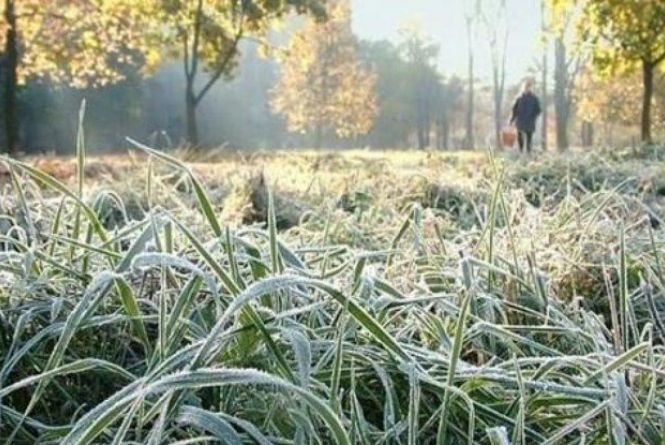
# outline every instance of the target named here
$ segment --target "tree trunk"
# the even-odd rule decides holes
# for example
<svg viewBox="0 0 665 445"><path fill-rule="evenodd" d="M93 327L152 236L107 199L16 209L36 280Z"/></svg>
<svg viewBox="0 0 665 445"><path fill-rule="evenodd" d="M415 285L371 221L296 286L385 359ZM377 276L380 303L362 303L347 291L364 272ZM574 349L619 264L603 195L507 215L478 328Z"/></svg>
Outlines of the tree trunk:
<svg viewBox="0 0 665 445"><path fill-rule="evenodd" d="M555 105L556 125L557 147L559 151L564 151L569 148L568 127L570 115L570 106L567 95L569 79L567 64L567 56L566 47L562 37L557 37L555 41Z"/></svg>
<svg viewBox="0 0 665 445"><path fill-rule="evenodd" d="M446 118L442 123L442 146L445 151L449 150L450 146L450 123L448 119Z"/></svg>
<svg viewBox="0 0 665 445"><path fill-rule="evenodd" d="M593 147L593 141L594 137L593 132L593 124L588 121L583 121L581 128L581 143L583 147Z"/></svg>
<svg viewBox="0 0 665 445"><path fill-rule="evenodd" d="M427 144L426 125L427 117L426 105L424 97L422 82L421 82L416 86L415 99L415 108L416 130L418 149L423 150L426 148Z"/></svg>
<svg viewBox="0 0 665 445"><path fill-rule="evenodd" d="M548 104L548 52L550 47L549 43L550 41L547 35L546 13L547 9L545 1L541 0L541 31L545 40L542 59L542 77L541 81L542 85L541 99L542 105L542 119L541 128L542 150L547 152L548 148L548 123L549 119Z"/></svg>
<svg viewBox="0 0 665 445"><path fill-rule="evenodd" d="M641 134L642 142L648 143L652 142L651 125L651 114L653 94L654 84L654 70L655 66L651 63L643 61L643 89L644 89L642 110L641 129Z"/></svg>
<svg viewBox="0 0 665 445"><path fill-rule="evenodd" d="M199 137L197 117L197 103L194 91L193 90L193 82L188 82L186 92L186 110L187 132L188 142L193 147L199 147Z"/></svg>
<svg viewBox="0 0 665 445"><path fill-rule="evenodd" d="M444 150L448 149L448 143L447 138L448 138L447 118L443 115L436 118L435 129L436 130L435 137L435 146L438 151Z"/></svg>
<svg viewBox="0 0 665 445"><path fill-rule="evenodd" d="M417 128L417 132L418 148L419 150L423 150L426 148L426 144L424 128L423 129L422 121L419 120L419 122Z"/></svg>
<svg viewBox="0 0 665 445"><path fill-rule="evenodd" d="M498 32L495 28L493 38L490 43L493 77L494 118L494 126L495 133L494 138L494 142L497 149L502 149L501 136L501 132L503 124L503 100L505 89L506 61L506 51L508 39L508 35L507 31L503 36L501 43L498 38Z"/></svg>
<svg viewBox="0 0 665 445"><path fill-rule="evenodd" d="M609 122L608 129L608 138L607 136L608 144L609 148L615 148L614 139L614 124L610 123Z"/></svg>
<svg viewBox="0 0 665 445"><path fill-rule="evenodd" d="M505 53L500 57L504 57L504 62L499 64L498 59L499 55L497 46L492 50L496 52L493 56L493 75L494 123L494 128L495 132L494 139L495 145L497 149L503 148L501 141L501 132L503 124L503 100L505 85Z"/></svg>
<svg viewBox="0 0 665 445"><path fill-rule="evenodd" d="M19 116L17 92L18 83L17 80L18 58L17 25L14 4L14 0L5 0L5 9L4 16L7 26L5 48L3 84L4 82L4 114L7 151L11 154L17 153L19 142Z"/></svg>
<svg viewBox="0 0 665 445"><path fill-rule="evenodd" d="M496 148L499 149L503 147L501 143L501 131L503 123L502 114L503 91L500 87L498 83L498 72L496 72L494 77L496 77L494 85L494 115L495 139Z"/></svg>
<svg viewBox="0 0 665 445"><path fill-rule="evenodd" d="M318 150L322 149L323 139L323 126L320 122L316 124L315 133L314 148Z"/></svg>
<svg viewBox="0 0 665 445"><path fill-rule="evenodd" d="M549 117L548 102L548 75L547 52L546 50L543 59L542 82L542 94L541 92L542 100L542 119L541 126L542 150L547 152L549 143L548 136Z"/></svg>
<svg viewBox="0 0 665 445"><path fill-rule="evenodd" d="M474 76L474 57L473 46L472 23L472 19L467 17L468 58L468 91L466 122L465 149L471 149L475 148L474 127L474 109L475 105L474 100L475 93Z"/></svg>
<svg viewBox="0 0 665 445"><path fill-rule="evenodd" d="M497 100L495 94L494 115L494 131L495 129L494 141L496 149L503 149L503 146L501 142L501 126L502 124L500 116L502 114L497 106Z"/></svg>

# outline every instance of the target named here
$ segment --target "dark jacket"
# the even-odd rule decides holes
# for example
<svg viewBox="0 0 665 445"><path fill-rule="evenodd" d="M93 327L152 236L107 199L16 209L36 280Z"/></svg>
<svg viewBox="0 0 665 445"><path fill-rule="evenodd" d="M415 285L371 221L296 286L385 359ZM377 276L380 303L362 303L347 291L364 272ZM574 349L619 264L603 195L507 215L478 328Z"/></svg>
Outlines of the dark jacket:
<svg viewBox="0 0 665 445"><path fill-rule="evenodd" d="M535 129L536 120L541 113L541 108L539 100L532 92L523 92L516 100L513 106L512 111L511 123L514 123L519 131L533 133Z"/></svg>

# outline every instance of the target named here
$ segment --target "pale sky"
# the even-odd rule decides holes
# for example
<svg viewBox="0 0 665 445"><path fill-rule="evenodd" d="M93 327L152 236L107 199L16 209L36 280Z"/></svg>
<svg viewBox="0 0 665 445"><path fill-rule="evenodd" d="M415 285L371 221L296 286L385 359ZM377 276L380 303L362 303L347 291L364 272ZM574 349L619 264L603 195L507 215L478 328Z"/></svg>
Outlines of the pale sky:
<svg viewBox="0 0 665 445"><path fill-rule="evenodd" d="M436 43L441 47L439 67L444 74L465 77L467 73L467 45L464 9L472 0L352 0L355 32L362 39L388 39L396 42L399 35L398 31L404 23L415 22L422 24L422 30ZM510 30L508 48L508 83L518 83L542 56L538 41L540 30L540 0L507 0L507 14ZM476 48L476 76L489 81L491 74L491 66L486 31L482 27L478 30Z"/></svg>

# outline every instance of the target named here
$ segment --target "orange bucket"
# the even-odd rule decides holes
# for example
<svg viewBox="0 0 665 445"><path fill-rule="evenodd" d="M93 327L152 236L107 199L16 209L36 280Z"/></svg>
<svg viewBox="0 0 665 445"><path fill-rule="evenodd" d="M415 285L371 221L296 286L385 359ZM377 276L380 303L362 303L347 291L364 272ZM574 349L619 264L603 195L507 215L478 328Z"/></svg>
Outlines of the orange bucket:
<svg viewBox="0 0 665 445"><path fill-rule="evenodd" d="M507 128L501 131L501 141L503 146L507 148L512 148L514 145L516 141L517 137L516 131L511 128Z"/></svg>

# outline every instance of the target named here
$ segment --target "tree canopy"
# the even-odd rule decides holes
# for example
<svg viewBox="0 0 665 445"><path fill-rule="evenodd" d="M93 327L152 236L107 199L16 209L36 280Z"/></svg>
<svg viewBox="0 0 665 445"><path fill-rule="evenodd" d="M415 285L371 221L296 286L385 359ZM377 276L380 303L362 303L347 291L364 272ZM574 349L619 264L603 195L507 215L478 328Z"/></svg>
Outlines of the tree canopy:
<svg viewBox="0 0 665 445"><path fill-rule="evenodd" d="M158 65L160 49L150 44L149 34L145 32L144 20L146 3L138 0L5 0L0 7L0 45L2 49L4 119L7 147L14 152L19 145L19 129L18 88L29 79L46 79L80 88L105 86L123 79L127 66L140 66L143 72L148 72Z"/></svg>
<svg viewBox="0 0 665 445"><path fill-rule="evenodd" d="M73 130L67 120L83 97L92 99L88 122L101 127L90 133L104 140L104 148L122 145L125 133L144 136L169 133L168 141L202 147L220 143L241 147L291 146L319 141L337 145L359 144L378 147L415 146L422 148L473 147L473 136L496 134L506 120L504 101L513 92L519 80L505 73L514 69L505 50L506 41L516 38L503 0L467 1L458 13L467 19L468 68L453 62L446 45L432 39L416 20L411 20L394 41L370 37L375 30L364 30L365 40L360 43L352 33L351 10L356 1L347 0L0 0L0 120L0 145L16 152L46 150L64 151L72 144ZM542 141L555 132L559 149L574 145L573 134L582 125L622 125L616 141L633 141L638 128L645 142L661 135L659 107L665 100L665 2L652 0L542 0L542 34L552 40L531 62L525 73L539 76L538 93L546 110L555 114L554 126L543 125ZM490 58L479 74L473 61L479 56ZM110 125L101 125L109 113L120 116ZM606 97L592 97L606 88ZM361 19L352 27L366 26ZM601 110L614 103L613 110ZM490 45L477 45L483 39Z"/></svg>
<svg viewBox="0 0 665 445"><path fill-rule="evenodd" d="M593 61L596 68L602 72L609 73L623 72L628 74L641 68L643 80L643 92L641 132L643 141L651 141L651 117L655 71L665 59L665 4L662 0L585 0L582 17L579 23L579 34L582 39L590 41L593 45Z"/></svg>
<svg viewBox="0 0 665 445"><path fill-rule="evenodd" d="M199 140L196 109L200 103L217 81L224 77L228 78L232 77L237 66L240 41L246 38L261 39L281 18L290 13L309 13L319 18L325 15L324 0L198 0L192 1L170 0L146 0L152 7L152 15L153 29L169 50L169 54L182 60L186 84L186 94L185 98L188 142L196 146ZM207 74L206 79L199 85L198 80L203 71Z"/></svg>
<svg viewBox="0 0 665 445"><path fill-rule="evenodd" d="M140 65L144 72L149 72L158 62L159 48L150 45L145 32L144 17L146 3L139 0L6 0L0 6L0 46L6 49L11 30L16 33L18 52L17 74L19 83L25 83L28 78L47 78L54 81L70 84L76 87L102 86L122 79L125 67L129 65Z"/></svg>
<svg viewBox="0 0 665 445"><path fill-rule="evenodd" d="M303 29L294 34L283 59L281 80L275 88L272 104L274 110L286 118L290 131L313 135L315 146L320 146L324 137L332 135L343 138L367 134L371 129L377 113L375 94L376 76L362 64L358 56L358 45L351 29L351 13L348 1L342 0L332 6L324 23L320 23L310 20Z"/></svg>

